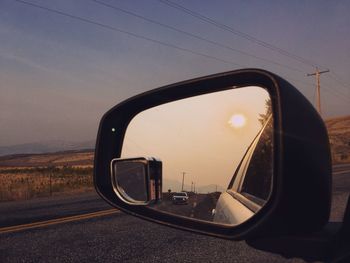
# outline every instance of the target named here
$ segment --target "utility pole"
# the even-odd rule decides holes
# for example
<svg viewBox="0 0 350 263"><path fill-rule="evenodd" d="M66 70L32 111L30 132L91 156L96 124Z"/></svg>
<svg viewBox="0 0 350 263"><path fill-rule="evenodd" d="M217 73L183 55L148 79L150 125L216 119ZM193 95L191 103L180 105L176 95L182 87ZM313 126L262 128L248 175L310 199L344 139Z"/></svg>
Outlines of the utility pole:
<svg viewBox="0 0 350 263"><path fill-rule="evenodd" d="M315 76L316 78L316 108L319 114L321 115L321 103L320 86L320 76L321 74L329 72L329 70L319 71L319 70L316 66L316 71L313 73L307 74L307 76Z"/></svg>
<svg viewBox="0 0 350 263"><path fill-rule="evenodd" d="M193 180L191 183L191 192L193 192Z"/></svg>
<svg viewBox="0 0 350 263"><path fill-rule="evenodd" d="M185 172L181 173L183 174L182 183L182 190L181 191L185 190L184 189L184 182Z"/></svg>

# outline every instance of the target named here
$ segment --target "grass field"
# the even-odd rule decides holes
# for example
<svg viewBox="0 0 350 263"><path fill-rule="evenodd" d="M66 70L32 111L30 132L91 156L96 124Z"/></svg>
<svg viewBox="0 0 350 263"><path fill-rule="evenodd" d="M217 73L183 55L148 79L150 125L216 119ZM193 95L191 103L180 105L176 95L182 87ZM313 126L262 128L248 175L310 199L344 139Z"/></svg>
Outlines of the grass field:
<svg viewBox="0 0 350 263"><path fill-rule="evenodd" d="M62 152L42 154L21 154L0 157L0 201L25 200L40 197L77 192L88 191L93 189L92 168L94 152L90 151L70 151L66 152Z"/></svg>
<svg viewBox="0 0 350 263"><path fill-rule="evenodd" d="M331 147L333 164L345 164L350 163L350 116L344 116L342 117L332 118L325 121L328 131Z"/></svg>
<svg viewBox="0 0 350 263"><path fill-rule="evenodd" d="M92 170L94 155L92 150L73 151L52 153L40 154L21 154L6 156L0 156L0 201L22 200L45 196L85 191L93 189ZM345 164L350 163L350 116L332 118L325 121L329 135L332 153L333 164Z"/></svg>
<svg viewBox="0 0 350 263"><path fill-rule="evenodd" d="M23 200L39 197L54 195L61 193L89 190L93 188L92 175L92 166L88 167L60 167L51 166L47 167L34 167L30 168L14 167L0 168L0 201Z"/></svg>

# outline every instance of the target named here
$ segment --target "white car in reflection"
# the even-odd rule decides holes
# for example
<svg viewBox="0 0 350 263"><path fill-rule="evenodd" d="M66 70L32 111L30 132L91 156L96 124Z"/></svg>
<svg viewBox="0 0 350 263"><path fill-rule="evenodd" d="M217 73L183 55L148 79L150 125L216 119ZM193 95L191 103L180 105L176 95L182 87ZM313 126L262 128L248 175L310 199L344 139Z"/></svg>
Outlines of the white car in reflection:
<svg viewBox="0 0 350 263"><path fill-rule="evenodd" d="M187 193L185 192L177 192L179 193L174 193L172 199L173 204L188 204L188 200L189 198Z"/></svg>
<svg viewBox="0 0 350 263"><path fill-rule="evenodd" d="M266 121L261 130L255 138L247 150L232 179L226 191L221 194L216 205L216 207L212 212L214 222L223 224L236 225L240 224L250 218L262 208L267 201L271 192L272 186L273 162L273 140L272 117L271 115Z"/></svg>

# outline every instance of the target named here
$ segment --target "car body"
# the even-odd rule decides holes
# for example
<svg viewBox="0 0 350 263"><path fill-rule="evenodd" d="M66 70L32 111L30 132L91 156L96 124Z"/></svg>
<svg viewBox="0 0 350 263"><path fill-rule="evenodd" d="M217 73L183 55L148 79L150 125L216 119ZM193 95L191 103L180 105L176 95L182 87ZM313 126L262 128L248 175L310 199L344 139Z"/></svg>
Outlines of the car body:
<svg viewBox="0 0 350 263"><path fill-rule="evenodd" d="M187 193L185 192L177 192L173 194L172 199L173 204L188 204L188 200L189 198Z"/></svg>
<svg viewBox="0 0 350 263"><path fill-rule="evenodd" d="M221 194L215 208L214 217L214 222L226 224L231 224L235 225L240 224L250 218L261 209L268 199L271 192L271 180L273 161L272 151L266 151L266 149L272 149L273 140L272 139L272 123L273 119L270 115L266 122L247 150L235 172L227 190ZM257 161L262 159L264 160L262 168ZM248 179L254 175L255 180L250 180Z"/></svg>

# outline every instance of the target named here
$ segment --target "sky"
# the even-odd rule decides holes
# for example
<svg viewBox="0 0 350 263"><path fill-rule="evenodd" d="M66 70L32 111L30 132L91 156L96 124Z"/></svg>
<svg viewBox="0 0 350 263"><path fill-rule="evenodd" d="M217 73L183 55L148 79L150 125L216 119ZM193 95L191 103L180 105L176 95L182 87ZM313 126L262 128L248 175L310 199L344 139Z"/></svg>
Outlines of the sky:
<svg viewBox="0 0 350 263"><path fill-rule="evenodd" d="M305 75L315 71L315 65L322 70L329 69L329 73L321 74L322 109L324 118L350 114L350 1L265 1L255 0L229 1L171 0L178 4L255 38L309 61L304 63L280 54L230 32L221 29L172 7L159 0L130 1L102 0L97 1L125 10L116 10L91 0L25 0L78 18L72 18L35 7L13 0L0 0L0 146L53 140L82 141L95 139L100 118L106 111L126 98L167 84L220 72L249 67L266 69L287 79L313 103L315 99L315 79ZM197 38L169 29L169 26L197 36ZM149 22L150 19L166 25L168 28ZM198 36L220 45L199 40ZM139 17L131 16L130 11ZM139 18L144 16L148 21Z"/></svg>
<svg viewBox="0 0 350 263"><path fill-rule="evenodd" d="M174 180L180 188L182 172L186 172L186 185L196 182L197 188L210 185L216 185L221 189L227 189L236 168L250 145L262 128L260 114L267 113L266 101L270 100L268 92L260 87L243 87L189 98L161 105L142 112L135 116L128 127L125 136L121 158L128 158L144 156L149 157L155 157L162 161L163 189L171 189L176 192L182 189L174 189ZM242 116L245 122L230 122L233 116Z"/></svg>

